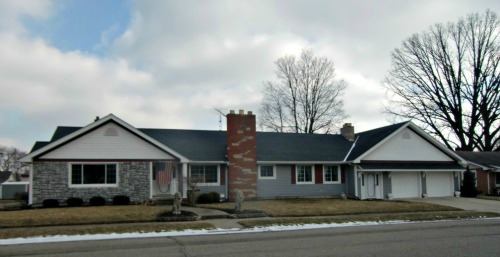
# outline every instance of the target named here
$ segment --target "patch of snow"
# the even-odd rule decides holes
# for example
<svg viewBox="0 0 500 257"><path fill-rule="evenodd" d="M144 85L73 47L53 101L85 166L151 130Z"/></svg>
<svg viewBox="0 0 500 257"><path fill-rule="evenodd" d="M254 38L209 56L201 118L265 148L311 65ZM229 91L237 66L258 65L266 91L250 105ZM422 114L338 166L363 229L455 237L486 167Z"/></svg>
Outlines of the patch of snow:
<svg viewBox="0 0 500 257"><path fill-rule="evenodd" d="M240 229L236 228L232 229L190 230L178 231L154 232L113 233L109 234L98 234L76 235L59 235L40 237L19 238L5 239L0 239L0 245L26 244L77 241L101 240L118 239L147 238L162 237L175 237L184 236L203 235L224 234L247 233L251 233L275 231L283 231L309 229L334 228L339 227L359 226L374 225L410 223L405 221L386 221L382 222L355 222L339 223L317 224L304 224L296 225L276 226L260 227L245 229Z"/></svg>

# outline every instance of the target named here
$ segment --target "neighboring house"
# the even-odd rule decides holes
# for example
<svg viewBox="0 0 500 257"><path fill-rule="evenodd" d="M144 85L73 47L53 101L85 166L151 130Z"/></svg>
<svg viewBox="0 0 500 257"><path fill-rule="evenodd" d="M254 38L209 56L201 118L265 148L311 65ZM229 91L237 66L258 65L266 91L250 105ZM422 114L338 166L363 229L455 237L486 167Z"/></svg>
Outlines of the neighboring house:
<svg viewBox="0 0 500 257"><path fill-rule="evenodd" d="M188 186L186 178L190 178L202 192L214 191L220 193L222 198L234 199L237 191L241 190L247 198L267 199L285 197L321 197L338 196L344 193L351 197L367 199L409 198L427 196L453 196L454 192L459 191L463 159L428 135L410 121L355 134L350 123L345 124L339 135L256 132L255 114L231 111L227 116L227 131L182 130L166 129L138 129L111 114L84 127L58 127L49 142L36 142L31 152L20 160L31 164L30 187L30 203L40 203L45 199L53 198L63 201L69 197L79 197L86 200L95 195L100 195L108 199L120 194L129 195L134 202L172 193L178 190L186 197Z"/></svg>
<svg viewBox="0 0 500 257"><path fill-rule="evenodd" d="M22 181L20 176L15 173L13 173L9 171L0 171L0 199L15 199L17 194L20 193L29 191L28 190L28 182Z"/></svg>
<svg viewBox="0 0 500 257"><path fill-rule="evenodd" d="M477 188L480 194L493 194L500 195L500 152L479 152L461 151L457 151L458 156L459 155L468 162L468 166L471 171L475 172L476 176L476 182Z"/></svg>

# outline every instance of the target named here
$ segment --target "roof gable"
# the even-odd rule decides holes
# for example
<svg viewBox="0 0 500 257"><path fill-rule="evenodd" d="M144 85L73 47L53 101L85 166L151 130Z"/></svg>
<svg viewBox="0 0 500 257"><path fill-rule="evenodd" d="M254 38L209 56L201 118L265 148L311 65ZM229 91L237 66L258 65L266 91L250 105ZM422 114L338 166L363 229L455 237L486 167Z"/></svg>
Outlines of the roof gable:
<svg viewBox="0 0 500 257"><path fill-rule="evenodd" d="M37 157L42 160L51 159L72 159L103 160L120 160L124 159L133 160L147 160L170 159L174 159L174 157L147 141L124 128L114 122L108 122L83 135L72 140L65 144Z"/></svg>
<svg viewBox="0 0 500 257"><path fill-rule="evenodd" d="M111 122L114 123L133 134L139 138L151 144L161 150L183 161L188 161L185 157L138 130L134 127L122 120L112 114L110 114L105 117L94 122L82 128L74 127L58 127L55 132L52 138L54 140L47 144L43 142L38 142L31 153L21 158L21 162L32 162L34 157L35 158L42 156L91 132Z"/></svg>
<svg viewBox="0 0 500 257"><path fill-rule="evenodd" d="M453 161L453 159L429 142L424 139L419 135L407 126L395 133L387 140L382 144L381 144L373 151L365 155L362 159L362 161L384 160L385 161Z"/></svg>

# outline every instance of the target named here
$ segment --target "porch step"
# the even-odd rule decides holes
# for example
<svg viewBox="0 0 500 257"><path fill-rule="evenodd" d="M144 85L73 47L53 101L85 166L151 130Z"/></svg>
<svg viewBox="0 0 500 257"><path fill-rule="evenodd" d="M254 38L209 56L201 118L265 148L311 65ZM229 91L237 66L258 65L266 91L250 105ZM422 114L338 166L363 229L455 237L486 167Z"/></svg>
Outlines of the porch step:
<svg viewBox="0 0 500 257"><path fill-rule="evenodd" d="M157 195L153 196L152 200L155 205L172 205L173 203L173 197L172 195L162 194L161 195Z"/></svg>

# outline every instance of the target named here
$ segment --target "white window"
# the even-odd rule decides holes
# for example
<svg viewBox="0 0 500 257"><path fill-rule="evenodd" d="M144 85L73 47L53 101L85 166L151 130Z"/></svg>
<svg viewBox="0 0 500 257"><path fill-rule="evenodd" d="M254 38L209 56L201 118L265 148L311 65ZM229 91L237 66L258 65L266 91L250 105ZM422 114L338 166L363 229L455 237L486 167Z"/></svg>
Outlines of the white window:
<svg viewBox="0 0 500 257"><path fill-rule="evenodd" d="M69 185L72 187L95 187L118 186L118 165L115 163L70 163L69 180Z"/></svg>
<svg viewBox="0 0 500 257"><path fill-rule="evenodd" d="M220 176L219 169L218 165L191 165L190 179L195 183L198 185L203 186L211 186L220 185Z"/></svg>
<svg viewBox="0 0 500 257"><path fill-rule="evenodd" d="M313 170L312 166L308 165L298 165L296 168L296 180L297 184L314 184L314 177Z"/></svg>
<svg viewBox="0 0 500 257"><path fill-rule="evenodd" d="M275 166L273 165L260 165L259 168L259 179L275 179L276 177Z"/></svg>
<svg viewBox="0 0 500 257"><path fill-rule="evenodd" d="M324 166L323 169L323 183L326 184L336 184L341 182L341 179L340 166Z"/></svg>

